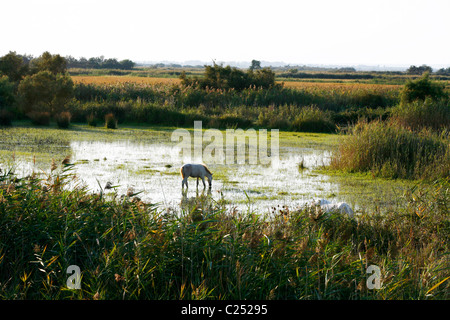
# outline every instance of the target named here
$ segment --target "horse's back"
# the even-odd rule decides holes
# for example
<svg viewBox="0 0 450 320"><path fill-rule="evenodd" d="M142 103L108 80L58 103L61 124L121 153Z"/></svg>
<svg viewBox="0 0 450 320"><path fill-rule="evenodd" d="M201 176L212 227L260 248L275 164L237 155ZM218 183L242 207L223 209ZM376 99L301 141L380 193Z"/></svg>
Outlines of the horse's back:
<svg viewBox="0 0 450 320"><path fill-rule="evenodd" d="M202 171L202 166L197 164L185 164L180 168L183 177L187 176L196 177L200 175Z"/></svg>
<svg viewBox="0 0 450 320"><path fill-rule="evenodd" d="M206 165L202 164L185 164L180 168L181 172L183 176L189 175L195 177L208 175L212 175L211 171L208 169Z"/></svg>

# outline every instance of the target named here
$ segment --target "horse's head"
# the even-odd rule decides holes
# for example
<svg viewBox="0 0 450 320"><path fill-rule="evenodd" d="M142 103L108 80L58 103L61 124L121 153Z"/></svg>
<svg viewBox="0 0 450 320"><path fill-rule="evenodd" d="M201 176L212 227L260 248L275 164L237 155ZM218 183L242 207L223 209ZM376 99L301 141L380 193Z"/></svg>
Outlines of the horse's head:
<svg viewBox="0 0 450 320"><path fill-rule="evenodd" d="M210 189L212 185L213 176L212 172L211 174L208 174L207 176L209 184Z"/></svg>

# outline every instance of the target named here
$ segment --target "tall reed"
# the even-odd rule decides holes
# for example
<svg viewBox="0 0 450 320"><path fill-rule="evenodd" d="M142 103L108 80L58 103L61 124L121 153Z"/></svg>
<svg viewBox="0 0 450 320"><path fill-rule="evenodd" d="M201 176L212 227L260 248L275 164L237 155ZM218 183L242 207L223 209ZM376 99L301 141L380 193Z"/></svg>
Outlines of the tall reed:
<svg viewBox="0 0 450 320"><path fill-rule="evenodd" d="M414 179L425 178L431 179L450 176L450 155L448 134L445 130L440 135L429 130L423 130L419 132L415 132L403 127L392 121L375 121L371 122L361 121L351 128L334 154L331 163L331 168L355 172L371 172L375 175L390 178L410 178Z"/></svg>
<svg viewBox="0 0 450 320"><path fill-rule="evenodd" d="M412 102L399 104L392 109L392 118L398 123L404 127L410 128L414 130L420 130L423 128L430 128L434 130L441 130L446 128L450 128L450 99L442 99L435 101L429 97L424 100L416 100Z"/></svg>
<svg viewBox="0 0 450 320"><path fill-rule="evenodd" d="M123 196L114 192L107 194L104 189L94 194L75 182L72 167L67 158L60 164L55 161L45 177L32 176L25 178L13 176L9 170L3 170L0 179L0 297L4 299L276 299L449 299L448 257L450 235L448 216L449 180L441 180L431 185L419 185L405 195L409 204L403 211L383 214L362 213L355 220L337 213L325 214L312 208L275 208L270 216L225 209L220 198L213 201L208 195L200 196L182 207L179 213L142 202L133 192ZM75 264L81 269L81 290L67 288L67 267ZM367 269L368 265L377 265L381 271L381 288L373 291L367 285Z"/></svg>

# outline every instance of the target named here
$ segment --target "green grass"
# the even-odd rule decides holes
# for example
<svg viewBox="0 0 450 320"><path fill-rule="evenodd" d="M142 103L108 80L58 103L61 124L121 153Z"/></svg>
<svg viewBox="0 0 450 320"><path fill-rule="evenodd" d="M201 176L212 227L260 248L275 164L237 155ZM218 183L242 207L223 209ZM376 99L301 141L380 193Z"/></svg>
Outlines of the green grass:
<svg viewBox="0 0 450 320"><path fill-rule="evenodd" d="M220 200L215 201L204 194L186 204L179 216L132 197L107 197L102 194L90 194L82 187L66 190L65 184L73 178L70 164L51 171L45 179L32 178L22 179L2 173L0 181L0 298L5 299L278 299L448 299L450 282L448 278L449 264L450 223L448 215L449 180L441 180L433 184L419 184L407 193L408 206L397 212L362 214L355 220L339 214L324 215L308 209L294 210L283 207L273 216L265 216L252 211L240 213L226 210ZM383 286L378 290L368 290L366 268L370 265L380 266ZM68 265L79 265L82 277L80 290L71 290L66 287Z"/></svg>

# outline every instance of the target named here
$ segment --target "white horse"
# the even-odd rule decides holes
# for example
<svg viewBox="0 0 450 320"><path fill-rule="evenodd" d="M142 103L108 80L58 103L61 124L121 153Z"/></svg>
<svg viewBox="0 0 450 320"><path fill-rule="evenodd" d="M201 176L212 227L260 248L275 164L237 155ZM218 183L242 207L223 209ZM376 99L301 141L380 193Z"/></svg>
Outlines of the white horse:
<svg viewBox="0 0 450 320"><path fill-rule="evenodd" d="M203 164L185 164L180 168L180 172L183 179L182 182L182 186L183 190L185 184L187 189L188 187L188 178L191 177L197 178L197 189L199 182L199 178L201 178L203 183L204 188L206 188L206 186L204 178L206 176L208 180L209 186L210 189L212 185L212 174L208 168Z"/></svg>
<svg viewBox="0 0 450 320"><path fill-rule="evenodd" d="M325 199L322 199L318 200L313 200L311 205L318 206L326 213L333 212L339 212L342 214L346 213L349 217L353 218L354 217L354 213L352 209L347 203L343 202L331 202Z"/></svg>

